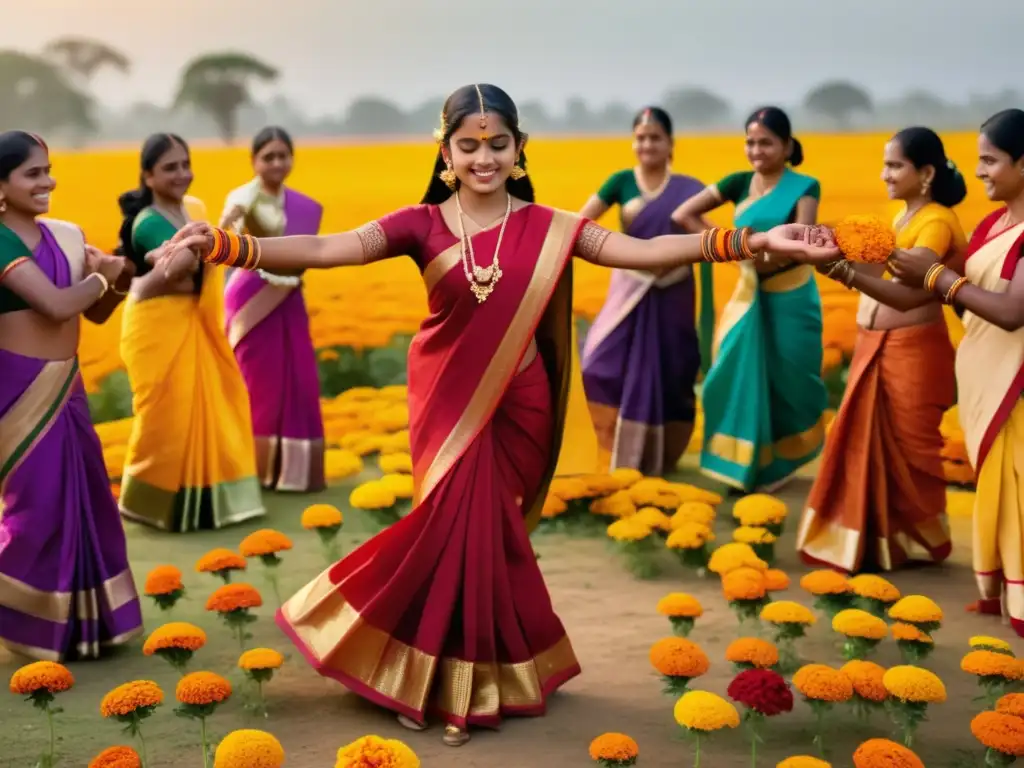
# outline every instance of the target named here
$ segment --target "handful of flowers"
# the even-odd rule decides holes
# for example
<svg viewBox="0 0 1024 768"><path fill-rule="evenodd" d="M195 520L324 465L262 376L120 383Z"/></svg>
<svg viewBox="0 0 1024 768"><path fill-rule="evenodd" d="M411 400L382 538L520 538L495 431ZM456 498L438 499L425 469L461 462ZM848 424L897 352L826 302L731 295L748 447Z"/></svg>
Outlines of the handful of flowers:
<svg viewBox="0 0 1024 768"><path fill-rule="evenodd" d="M851 215L843 218L835 225L833 232L836 243L845 258L851 261L876 264L886 262L896 245L896 239L891 227L881 218L871 215Z"/></svg>
<svg viewBox="0 0 1024 768"><path fill-rule="evenodd" d="M185 594L181 570L172 565L162 565L154 568L147 575L144 586L144 594L151 598L162 611L170 611Z"/></svg>
<svg viewBox="0 0 1024 768"><path fill-rule="evenodd" d="M591 758L604 768L618 768L635 765L637 762L639 751L636 741L624 734L616 733L605 733L594 739L589 746L589 754Z"/></svg>
<svg viewBox="0 0 1024 768"><path fill-rule="evenodd" d="M945 686L939 677L928 670L910 665L891 667L883 676L883 683L890 697L886 705L896 727L902 731L904 744L908 749L912 746L917 727L926 719L929 704L945 702L947 696Z"/></svg>
<svg viewBox="0 0 1024 768"><path fill-rule="evenodd" d="M692 630L696 618L700 617L703 612L702 606L696 598L684 593L671 593L660 599L657 605L658 613L669 618L674 634L680 637L687 637Z"/></svg>
<svg viewBox="0 0 1024 768"><path fill-rule="evenodd" d="M836 614L832 621L832 629L845 637L842 653L846 660L863 659L873 651L880 641L888 635L888 626L883 620L872 614L859 609L846 609Z"/></svg>
<svg viewBox="0 0 1024 768"><path fill-rule="evenodd" d="M655 540L652 528L633 516L616 521L607 527L607 535L615 548L624 556L628 570L638 579L650 579L658 575L661 570L655 558L656 553Z"/></svg>
<svg viewBox="0 0 1024 768"><path fill-rule="evenodd" d="M739 713L732 704L715 694L703 691L689 691L678 700L674 708L674 718L695 740L695 757L694 768L699 768L701 756L701 741L705 736L725 728L737 728L740 723Z"/></svg>
<svg viewBox="0 0 1024 768"><path fill-rule="evenodd" d="M727 693L732 699L746 707L743 719L748 728L751 745L751 766L756 766L757 752L757 745L763 742L761 731L765 718L792 711L794 699L789 686L779 674L771 670L754 669L740 672L728 686Z"/></svg>
<svg viewBox="0 0 1024 768"><path fill-rule="evenodd" d="M663 693L679 696L686 692L690 681L706 673L710 665L709 659L699 646L685 639L677 637L669 637L658 641L651 646L649 657L652 665L661 676L664 683Z"/></svg>

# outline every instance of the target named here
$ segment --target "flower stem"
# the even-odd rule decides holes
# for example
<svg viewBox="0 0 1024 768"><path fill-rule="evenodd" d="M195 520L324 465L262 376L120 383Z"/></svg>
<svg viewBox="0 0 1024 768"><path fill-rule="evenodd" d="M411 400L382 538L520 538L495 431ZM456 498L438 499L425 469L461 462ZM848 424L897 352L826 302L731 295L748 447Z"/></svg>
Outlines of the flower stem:
<svg viewBox="0 0 1024 768"><path fill-rule="evenodd" d="M260 704L260 708L262 712L265 719L268 718L268 713L266 703L263 692L262 687L262 680L257 680L256 683L257 685L258 697Z"/></svg>
<svg viewBox="0 0 1024 768"><path fill-rule="evenodd" d="M695 758L694 768L699 768L700 764L700 732L698 731L695 736L696 741Z"/></svg>
<svg viewBox="0 0 1024 768"><path fill-rule="evenodd" d="M147 768L148 764L148 760L145 740L141 728L136 729L140 744L140 755L142 768Z"/></svg>
<svg viewBox="0 0 1024 768"><path fill-rule="evenodd" d="M209 761L209 751L206 718L201 716L200 720L201 726L201 738L203 754L203 762L204 768L210 768Z"/></svg>
<svg viewBox="0 0 1024 768"><path fill-rule="evenodd" d="M53 766L55 763L55 729L53 713L51 708L48 704L45 710L48 722L49 740L49 752L47 766Z"/></svg>

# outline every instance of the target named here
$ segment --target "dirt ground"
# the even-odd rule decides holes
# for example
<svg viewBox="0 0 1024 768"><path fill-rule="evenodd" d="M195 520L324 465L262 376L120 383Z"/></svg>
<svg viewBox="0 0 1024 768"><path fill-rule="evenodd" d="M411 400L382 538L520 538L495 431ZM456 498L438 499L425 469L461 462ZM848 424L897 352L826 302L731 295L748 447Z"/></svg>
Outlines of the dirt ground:
<svg viewBox="0 0 1024 768"><path fill-rule="evenodd" d="M534 536L541 564L558 610L573 641L584 672L553 698L546 717L508 721L500 732L475 732L471 743L457 750L442 745L440 726L418 734L403 730L392 717L312 672L271 621L272 607L262 608L253 643L278 648L287 654L287 664L266 688L271 711L269 720L254 722L235 698L210 720L213 740L238 727L266 728L278 736L286 748L288 768L334 767L337 748L367 733L404 740L418 753L425 768L566 768L590 765L587 744L604 731L625 732L639 741L642 767L693 765L692 748L672 718L673 699L664 695L647 658L651 643L670 633L666 620L655 613L656 601L669 591L688 591L699 598L707 611L690 638L701 644L713 662L710 673L692 686L725 695L732 667L724 659L725 646L737 636L737 623L720 594L717 579L700 580L670 563L659 579L642 583L631 577L609 552L605 540L549 535ZM984 633L1010 639L1013 633L998 620L968 615L962 608L975 597L970 562L969 520L952 520L956 535L955 563L946 567L905 570L891 577L904 594L923 593L939 601L948 616L937 636L938 648L926 664L946 681L950 700L934 707L919 733L918 749L928 768L971 768L982 765L981 752L969 731L970 718L981 709L974 681L958 669L969 635ZM201 766L197 724L172 715L176 673L163 661L142 656L139 643L99 662L73 664L77 686L59 699L65 711L59 717L61 766L83 768L102 747L129 741L116 724L102 720L97 709L101 698L111 687L139 677L158 681L169 699L145 725L151 768ZM185 571L188 596L173 612L173 619L191 621L205 628L211 641L196 657L191 667L226 674L240 687L236 645L216 619L204 613L202 604L216 582L191 570L197 557L214 546L234 546L249 531L267 524L291 534L297 544L282 568L282 593L288 595L324 567L315 537L299 527L299 514L310 498L273 496L267 499L272 512L261 523L218 532L172 537L131 525L128 532L133 566L139 586L151 566L171 562ZM31 767L46 739L45 718L28 704L9 694L0 698L0 766ZM767 767L792 754L813 754L810 710L799 701L793 713L772 719L758 764ZM852 766L851 753L862 739L891 734L887 718L879 713L868 728L858 725L844 708L835 713L830 743L833 766ZM793 530L810 482L800 478L782 492L792 514L785 539L777 546L778 564L793 576L794 586L777 598L810 602L796 584L802 571L793 549ZM722 733L704 744L702 765L716 768L750 765L749 747L741 731ZM805 660L841 665L836 638L821 621L800 647ZM345 545L367 538L358 513L347 513ZM350 485L335 487L316 499L344 507ZM895 643L881 646L874 660L886 666L900 663ZM0 651L0 674L8 676L25 660ZM730 499L719 511L719 538L728 540ZM148 602L144 613L149 630L168 619ZM258 572L247 579L262 587Z"/></svg>

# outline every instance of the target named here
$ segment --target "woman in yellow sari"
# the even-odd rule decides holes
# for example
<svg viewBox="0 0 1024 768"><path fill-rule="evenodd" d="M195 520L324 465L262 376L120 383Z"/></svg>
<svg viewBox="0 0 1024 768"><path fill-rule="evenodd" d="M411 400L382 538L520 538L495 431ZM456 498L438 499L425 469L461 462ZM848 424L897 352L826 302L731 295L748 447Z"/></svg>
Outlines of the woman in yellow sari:
<svg viewBox="0 0 1024 768"><path fill-rule="evenodd" d="M155 270L144 260L147 253L158 248L190 220L206 220L202 202L185 196L193 180L188 147L179 136L158 133L145 141L141 156L140 189L123 194L119 202L124 216L120 239L126 256L136 264L137 275L124 310L121 349L133 393L134 420L123 473L120 506L123 516L164 530L179 532L222 527L264 514L256 473L254 440L246 387L223 329L223 275L216 270L197 269L183 279L169 279L163 270Z"/></svg>
<svg viewBox="0 0 1024 768"><path fill-rule="evenodd" d="M977 174L985 184L988 198L1006 204L983 220L971 238L963 277L924 250L897 251L891 261L893 272L904 282L923 287L942 296L945 302L964 309L965 335L957 351L956 369L960 415L969 457L978 477L974 515L973 562L981 598L971 609L982 613L1008 616L1016 632L1024 637L1024 399L1024 268L1020 267L1024 249L1024 110L1010 109L993 116L981 128Z"/></svg>

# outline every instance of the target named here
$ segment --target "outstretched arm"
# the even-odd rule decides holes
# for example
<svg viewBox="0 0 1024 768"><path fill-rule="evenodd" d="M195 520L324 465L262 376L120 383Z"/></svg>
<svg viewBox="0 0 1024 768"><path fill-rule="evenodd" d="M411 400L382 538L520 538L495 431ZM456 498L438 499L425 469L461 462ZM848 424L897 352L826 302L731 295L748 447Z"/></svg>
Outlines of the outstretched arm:
<svg viewBox="0 0 1024 768"><path fill-rule="evenodd" d="M594 194L587 202L581 210L579 215L584 218L596 221L608 211L611 206L603 200L599 195Z"/></svg>

